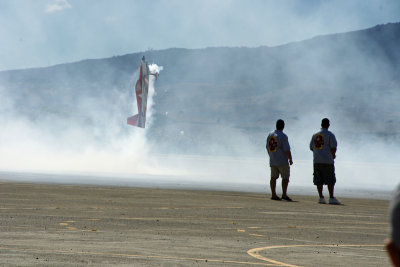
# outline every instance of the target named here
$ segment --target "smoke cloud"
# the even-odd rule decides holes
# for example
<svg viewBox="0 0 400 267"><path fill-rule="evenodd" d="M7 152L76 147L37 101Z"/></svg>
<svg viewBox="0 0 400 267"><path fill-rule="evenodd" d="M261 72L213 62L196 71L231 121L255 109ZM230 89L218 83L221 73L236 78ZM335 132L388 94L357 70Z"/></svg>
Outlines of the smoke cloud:
<svg viewBox="0 0 400 267"><path fill-rule="evenodd" d="M139 62L141 55L118 57L103 61L77 63L72 66L57 66L41 73L50 76L52 84L46 89L46 102L29 88L29 83L20 83L15 90L23 92L23 97L16 97L6 85L0 88L2 102L0 120L4 130L0 134L0 170L14 172L50 173L68 175L47 177L47 181L67 182L77 175L87 175L80 182L98 182L137 185L139 181L156 186L180 186L229 190L268 192L269 169L265 143L268 132L274 130L276 120L280 118L286 121L285 131L289 137L294 161L291 171L290 191L300 193L315 193L312 183L312 153L308 150L312 134L320 129L321 118L328 117L331 121L331 128L339 142L336 165L338 195L351 195L360 190L389 191L399 182L397 162L399 146L396 142L396 125L399 121L396 117L397 104L394 100L399 99L398 82L393 75L396 71L390 60L372 50L376 44L365 42L368 46L361 49L341 36L326 40L322 38L276 48L222 48L193 50L177 49L148 52L147 58L152 58L163 67L150 65L151 71L163 71L157 82L151 75L149 92L146 130L126 125L126 118L137 113L134 85L138 74L132 72L131 62ZM346 46L336 45L343 39ZM137 56L137 61L131 59Z"/></svg>

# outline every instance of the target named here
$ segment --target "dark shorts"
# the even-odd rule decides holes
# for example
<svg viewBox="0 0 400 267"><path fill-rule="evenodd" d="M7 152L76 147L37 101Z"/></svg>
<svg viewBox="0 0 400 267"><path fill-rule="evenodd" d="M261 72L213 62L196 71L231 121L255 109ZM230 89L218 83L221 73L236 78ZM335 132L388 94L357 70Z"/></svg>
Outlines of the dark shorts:
<svg viewBox="0 0 400 267"><path fill-rule="evenodd" d="M314 185L334 185L336 182L335 171L334 164L328 164L314 163L314 172L313 179Z"/></svg>

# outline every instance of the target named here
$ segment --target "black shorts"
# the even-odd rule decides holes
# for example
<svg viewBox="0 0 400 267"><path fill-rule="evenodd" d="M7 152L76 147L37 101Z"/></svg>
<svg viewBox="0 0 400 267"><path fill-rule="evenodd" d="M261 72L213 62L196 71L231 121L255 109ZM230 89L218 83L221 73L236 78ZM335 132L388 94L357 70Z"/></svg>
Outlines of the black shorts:
<svg viewBox="0 0 400 267"><path fill-rule="evenodd" d="M314 185L334 185L336 182L335 171L334 164L328 164L314 163L314 168L313 179Z"/></svg>

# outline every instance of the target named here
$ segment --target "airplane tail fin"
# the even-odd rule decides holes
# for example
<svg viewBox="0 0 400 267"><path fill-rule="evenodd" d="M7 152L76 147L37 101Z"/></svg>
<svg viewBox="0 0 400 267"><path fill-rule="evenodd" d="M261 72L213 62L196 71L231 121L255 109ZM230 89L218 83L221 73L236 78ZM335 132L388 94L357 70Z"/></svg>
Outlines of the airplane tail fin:
<svg viewBox="0 0 400 267"><path fill-rule="evenodd" d="M138 122L139 114L137 114L128 118L127 119L127 124L135 126L138 126Z"/></svg>

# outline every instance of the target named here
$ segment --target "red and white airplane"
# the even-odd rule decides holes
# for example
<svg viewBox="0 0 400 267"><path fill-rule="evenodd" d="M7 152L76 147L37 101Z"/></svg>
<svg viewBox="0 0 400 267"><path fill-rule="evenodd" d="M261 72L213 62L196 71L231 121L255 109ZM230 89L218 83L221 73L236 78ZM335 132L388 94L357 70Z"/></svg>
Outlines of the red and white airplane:
<svg viewBox="0 0 400 267"><path fill-rule="evenodd" d="M148 62L145 61L145 57L143 56L139 70L139 78L136 83L135 89L136 93L138 112L138 114L127 118L127 124L135 126L145 128L146 116L147 102L149 82L149 75L154 75L157 80L158 73L150 73Z"/></svg>

